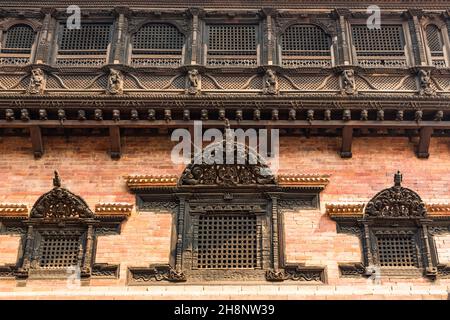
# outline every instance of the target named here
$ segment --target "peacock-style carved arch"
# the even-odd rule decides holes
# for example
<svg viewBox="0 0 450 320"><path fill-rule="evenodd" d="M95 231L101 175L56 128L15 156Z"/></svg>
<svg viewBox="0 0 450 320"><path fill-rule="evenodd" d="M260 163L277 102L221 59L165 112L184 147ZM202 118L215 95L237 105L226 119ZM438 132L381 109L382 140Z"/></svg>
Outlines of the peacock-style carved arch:
<svg viewBox="0 0 450 320"><path fill-rule="evenodd" d="M383 190L373 197L368 203L365 210L366 217L387 218L424 218L426 215L426 208L424 203L417 193L407 188L401 187L402 178L402 174L398 171L394 177L394 186Z"/></svg>
<svg viewBox="0 0 450 320"><path fill-rule="evenodd" d="M253 149L236 141L231 142L226 138L219 142L208 145L203 152L202 162L193 160L184 170L179 181L179 186L186 186L201 185L227 187L264 185L276 185L276 180L265 160ZM233 156L230 162L230 155ZM217 157L220 152L221 156ZM220 159L223 161L216 161Z"/></svg>
<svg viewBox="0 0 450 320"><path fill-rule="evenodd" d="M83 199L66 189L61 187L61 181L57 171L53 179L53 184L54 188L40 197L35 203L30 213L30 218L39 218L55 220L74 219L94 219L94 214Z"/></svg>

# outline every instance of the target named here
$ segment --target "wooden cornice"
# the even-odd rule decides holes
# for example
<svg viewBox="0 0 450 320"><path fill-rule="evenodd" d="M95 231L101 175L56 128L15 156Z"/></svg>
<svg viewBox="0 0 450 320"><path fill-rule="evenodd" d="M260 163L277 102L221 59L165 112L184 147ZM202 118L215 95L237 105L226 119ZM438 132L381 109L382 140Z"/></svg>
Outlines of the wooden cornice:
<svg viewBox="0 0 450 320"><path fill-rule="evenodd" d="M365 203L354 203L338 204L334 204L330 203L332 204L326 204L326 214L331 218L362 218L364 214Z"/></svg>
<svg viewBox="0 0 450 320"><path fill-rule="evenodd" d="M138 175L134 176L129 176L125 177L128 188L133 191L141 190L151 188L172 187L176 187L179 177L172 175L161 175L157 176L149 175Z"/></svg>
<svg viewBox="0 0 450 320"><path fill-rule="evenodd" d="M283 0L279 1L273 0L249 0L245 1L235 0L230 0L226 2L215 0L194 0L190 1L182 0L168 0L170 1L158 0L149 1L143 0L129 0L125 3L130 7L149 8L174 8L186 7L225 8L230 9L231 7L240 8L252 8L267 7L288 8L292 9L299 8L333 8L337 7L366 9L370 5L376 4L384 8L408 8L412 7L429 8L440 8L445 9L450 6L449 0L382 0L374 2L372 1L364 1L340 0L336 1L328 0L315 0L301 1ZM28 1L17 1L7 0L2 2L2 7L40 7L45 6L66 7L74 3L69 0L39 0L30 2ZM106 1L98 0L94 1L86 0L77 0L77 5L86 8L94 7L107 8L123 5L124 0L112 0Z"/></svg>
<svg viewBox="0 0 450 320"><path fill-rule="evenodd" d="M365 203L330 203L326 205L326 213L330 218L334 219L357 218L362 218L364 215ZM426 204L427 213L427 217L432 218L450 218L450 203L440 203L438 204Z"/></svg>
<svg viewBox="0 0 450 320"><path fill-rule="evenodd" d="M450 216L450 203L440 203L438 204L426 204L427 212L429 217L438 218L446 217L449 218Z"/></svg>
<svg viewBox="0 0 450 320"><path fill-rule="evenodd" d="M28 209L26 204L18 204L0 203L0 218L3 219L10 219L23 220L28 218Z"/></svg>
<svg viewBox="0 0 450 320"><path fill-rule="evenodd" d="M131 215L132 210L133 208L133 204L125 203L100 203L95 205L95 217L98 218L102 219L110 217L118 218L119 217L125 218Z"/></svg>
<svg viewBox="0 0 450 320"><path fill-rule="evenodd" d="M330 175L306 174L283 174L277 176L277 181L280 187L285 187L308 188L312 187L324 189L327 186L330 180Z"/></svg>

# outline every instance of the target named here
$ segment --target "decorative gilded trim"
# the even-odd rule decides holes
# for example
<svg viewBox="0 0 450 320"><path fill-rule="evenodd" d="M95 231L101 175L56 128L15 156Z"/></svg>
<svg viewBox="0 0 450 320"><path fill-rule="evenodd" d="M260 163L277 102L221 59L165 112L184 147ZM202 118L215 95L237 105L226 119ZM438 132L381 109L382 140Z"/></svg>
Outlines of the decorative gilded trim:
<svg viewBox="0 0 450 320"><path fill-rule="evenodd" d="M28 218L28 209L26 204L18 204L0 203L0 217L4 219L24 219Z"/></svg>
<svg viewBox="0 0 450 320"><path fill-rule="evenodd" d="M330 175L306 174L288 174L286 175L278 175L277 181L280 186L309 187L316 187L325 188L328 184L330 180Z"/></svg>
<svg viewBox="0 0 450 320"><path fill-rule="evenodd" d="M100 203L95 205L95 215L98 216L104 217L109 215L113 216L130 216L133 208L133 204L123 203Z"/></svg>
<svg viewBox="0 0 450 320"><path fill-rule="evenodd" d="M365 204L363 203L355 203L351 204L349 203L347 204L326 204L326 214L332 218L345 218L350 217L354 218L363 217L364 213Z"/></svg>
<svg viewBox="0 0 450 320"><path fill-rule="evenodd" d="M145 189L151 187L176 187L179 177L172 175L161 175L157 176L147 175L139 175L135 176L129 176L125 177L127 185L130 190L140 190Z"/></svg>
<svg viewBox="0 0 450 320"><path fill-rule="evenodd" d="M435 218L444 217L450 217L450 204L448 203L438 203L434 204L426 204L426 208L428 217L437 217Z"/></svg>

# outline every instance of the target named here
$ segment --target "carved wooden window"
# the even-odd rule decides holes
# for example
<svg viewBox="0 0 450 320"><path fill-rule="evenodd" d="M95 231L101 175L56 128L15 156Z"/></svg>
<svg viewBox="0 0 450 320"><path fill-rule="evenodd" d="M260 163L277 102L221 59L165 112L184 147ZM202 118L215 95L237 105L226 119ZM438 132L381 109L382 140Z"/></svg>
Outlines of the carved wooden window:
<svg viewBox="0 0 450 320"><path fill-rule="evenodd" d="M214 159L209 159L202 163L192 162L185 169L178 181L173 183L171 187L165 186L166 193L157 185L143 189L137 185L139 208L147 214L162 210L170 210L174 215L174 231L169 265L152 265L148 267L129 267L129 284L140 285L163 280L199 282L210 281L243 281L247 280L258 281L265 279L269 281L313 281L319 283L324 281L324 267L306 267L288 264L284 260L284 241L281 218L282 208L318 208L318 194L308 188L307 194L301 194L298 186L292 188L279 185L267 166L258 154L241 144L234 142L234 163L238 161L237 155L245 157L237 164L215 163ZM222 159L226 159L230 145L223 141L207 145L204 154L213 154L213 150L224 153ZM149 181L156 180L149 176Z"/></svg>
<svg viewBox="0 0 450 320"><path fill-rule="evenodd" d="M448 221L441 218L436 221L428 215L426 207L418 194L407 188L402 187L402 174L396 173L394 186L383 190L373 197L367 204L362 216L352 216L338 215L333 217L338 223L338 231L346 233L353 233L359 236L363 252L363 262L352 265L344 264L339 266L342 276L357 276L362 275L380 277L386 276L419 277L424 275L433 279L440 274L441 270L438 261L433 237L435 230L448 230Z"/></svg>
<svg viewBox="0 0 450 320"><path fill-rule="evenodd" d="M407 61L405 51L405 37L402 25L382 25L380 29L370 29L365 25L352 25L352 35L353 45L356 51L357 58L359 65L366 67L407 67Z"/></svg>
<svg viewBox="0 0 450 320"><path fill-rule="evenodd" d="M241 24L237 25L231 24L225 24L223 25L207 25L207 35L206 48L207 52L206 57L206 64L212 66L236 66L253 67L258 65L258 25L245 25Z"/></svg>
<svg viewBox="0 0 450 320"><path fill-rule="evenodd" d="M286 67L290 67L294 68L299 67L331 67L331 37L325 33L323 29L315 25L301 25L299 24L288 27L281 37L282 66Z"/></svg>
<svg viewBox="0 0 450 320"><path fill-rule="evenodd" d="M132 54L131 63L135 66L145 67L149 66L152 67L176 67L182 64L182 56L185 39L184 35L174 26L170 24L147 24L140 28L132 37Z"/></svg>
<svg viewBox="0 0 450 320"><path fill-rule="evenodd" d="M24 65L30 63L31 55L36 36L35 32L32 27L24 24L18 24L9 28L4 35L2 45L0 49L0 65Z"/></svg>
<svg viewBox="0 0 450 320"><path fill-rule="evenodd" d="M196 264L198 269L255 269L258 265L258 244L257 229L258 229L256 216L248 215L218 215L203 215L198 218L197 233L197 258Z"/></svg>
<svg viewBox="0 0 450 320"><path fill-rule="evenodd" d="M442 34L440 29L435 25L428 25L426 28L426 35L427 43L431 60L433 65L437 67L446 67L446 61L444 51L444 43Z"/></svg>
<svg viewBox="0 0 450 320"><path fill-rule="evenodd" d="M92 276L100 276L117 277L119 265L95 264L95 253L96 237L101 234L114 234L118 233L120 222L127 216L122 214L104 215L97 215L92 212L82 198L61 187L59 176L55 172L54 188L40 197L33 206L29 216L23 216L19 218L3 217L2 222L5 228L0 231L13 232L20 232L22 236L19 258L16 265L7 267L9 275L21 280L29 278L65 278L78 271L82 279L88 279ZM0 265L0 271L6 267Z"/></svg>
<svg viewBox="0 0 450 320"><path fill-rule="evenodd" d="M68 29L66 23L60 25L60 28L58 44L58 54L56 62L58 66L101 66L107 62L107 54L109 45L111 40L112 30L112 24L108 23L88 24L81 24L81 28L77 29Z"/></svg>

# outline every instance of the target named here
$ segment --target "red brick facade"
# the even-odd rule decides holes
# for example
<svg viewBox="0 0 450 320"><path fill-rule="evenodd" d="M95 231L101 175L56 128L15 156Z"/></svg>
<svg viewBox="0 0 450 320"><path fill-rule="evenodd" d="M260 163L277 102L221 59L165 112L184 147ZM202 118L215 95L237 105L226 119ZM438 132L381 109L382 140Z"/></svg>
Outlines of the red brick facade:
<svg viewBox="0 0 450 320"><path fill-rule="evenodd" d="M432 282L425 279L381 279L381 285L375 285L366 279L347 279L339 277L338 263L361 261L361 249L357 237L336 233L336 224L324 212L325 203L334 202L366 202L378 191L392 184L392 175L397 169L404 173L404 185L418 192L426 203L450 202L450 195L446 164L450 163L448 148L449 138L433 139L431 147L432 157L427 160L420 160L413 156L413 145L404 138L386 138L354 139L355 156L345 161L338 156L339 139L319 138L296 138L282 137L280 143L280 173L313 173L330 175L330 183L320 195L321 210L285 211L284 216L287 262L326 266L327 284L321 285L270 284L264 282L245 285L214 283L192 286L185 284L143 287L130 287L126 286L127 266L146 266L152 263L169 263L172 216L165 212L142 213L134 211L124 224L120 235L99 237L96 258L97 263L103 262L120 264L120 278L116 280L91 280L90 286L77 289L67 289L66 281L48 280L28 280L25 287L16 287L16 280L0 280L0 297L36 298L45 297L98 298L193 298L229 297L252 298L324 298L328 299L361 297L370 298L447 298L446 290L450 280L443 279ZM57 168L63 178L63 186L84 198L92 209L98 202L135 202L134 196L127 190L124 177L131 174L180 174L183 166L173 166L167 160L170 156L171 144L166 137L127 137L124 142L124 153L122 159L113 162L107 154L108 139L75 137L66 142L63 138L51 137L46 138L46 156L38 160L33 160L28 146L29 139L6 137L0 140L0 175L2 179L0 186L0 203L24 203L30 208L39 196L50 189L51 173ZM18 252L19 237L2 235L0 239L0 264L15 263ZM440 263L450 263L450 236L438 236L436 242Z"/></svg>

